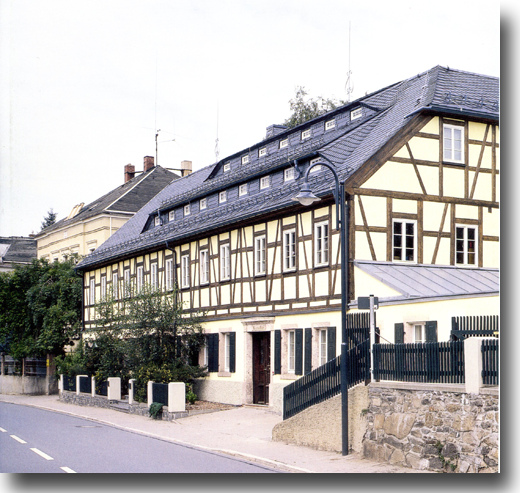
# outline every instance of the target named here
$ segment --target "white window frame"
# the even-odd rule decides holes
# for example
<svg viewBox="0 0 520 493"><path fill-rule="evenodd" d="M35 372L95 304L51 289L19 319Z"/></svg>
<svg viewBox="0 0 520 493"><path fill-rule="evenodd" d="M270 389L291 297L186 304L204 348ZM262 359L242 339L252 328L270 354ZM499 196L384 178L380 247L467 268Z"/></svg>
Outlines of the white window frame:
<svg viewBox="0 0 520 493"><path fill-rule="evenodd" d="M107 280L106 275L102 275L104 276L101 276L101 300L106 300L106 296L107 292L106 287L107 289Z"/></svg>
<svg viewBox="0 0 520 493"><path fill-rule="evenodd" d="M310 174L321 170L323 166L319 165L311 169ZM319 158L315 158L310 161L309 166L312 166L313 164L318 162L321 161L321 158L317 157Z"/></svg>
<svg viewBox="0 0 520 493"><path fill-rule="evenodd" d="M426 332L425 323L411 323L412 327L413 341L415 343L422 343L426 342ZM419 331L420 333L418 338L417 336L417 332Z"/></svg>
<svg viewBox="0 0 520 493"><path fill-rule="evenodd" d="M168 258L170 259L166 259L165 266L165 271L166 289L168 290L172 290L173 288L173 258Z"/></svg>
<svg viewBox="0 0 520 493"><path fill-rule="evenodd" d="M392 222L392 261L394 262L417 263L417 220L395 218ZM411 235L406 234L406 226L409 224L413 225L413 259L411 260L406 258L406 251L410 248L406 246L406 238ZM402 223L402 228L400 236L402 237L401 246L396 246L396 239L395 224L398 223ZM396 248L401 248L401 258L395 259L395 252Z"/></svg>
<svg viewBox="0 0 520 493"><path fill-rule="evenodd" d="M200 250L199 264L200 262L200 283L205 284L209 283L209 253L208 249Z"/></svg>
<svg viewBox="0 0 520 493"><path fill-rule="evenodd" d="M255 236L255 259L254 257L255 265L255 275L266 275L266 235Z"/></svg>
<svg viewBox="0 0 520 493"><path fill-rule="evenodd" d="M116 272L112 274L112 293L114 300L118 300L119 296L118 276L118 273Z"/></svg>
<svg viewBox="0 0 520 493"><path fill-rule="evenodd" d="M323 221L325 222L316 223L314 227L314 232L315 266L324 266L329 264L330 233L330 229L328 221Z"/></svg>
<svg viewBox="0 0 520 493"><path fill-rule="evenodd" d="M173 210L169 211L169 222L170 222L174 221L175 217L175 212L176 211Z"/></svg>
<svg viewBox="0 0 520 493"><path fill-rule="evenodd" d="M279 149L284 149L282 148L288 147L289 143L288 142L288 138L284 139L279 142Z"/></svg>
<svg viewBox="0 0 520 493"><path fill-rule="evenodd" d="M287 331L287 373L295 373L295 359L296 354L295 339L295 335L296 333L294 329Z"/></svg>
<svg viewBox="0 0 520 493"><path fill-rule="evenodd" d="M190 215L191 210L190 205L191 204L186 204L184 207L184 216L186 216Z"/></svg>
<svg viewBox="0 0 520 493"><path fill-rule="evenodd" d="M455 224L455 265L460 266L477 266L478 262L478 225ZM474 251L470 253L469 246L469 242L474 241ZM473 230L474 236L473 240L469 240L469 230ZM463 262L458 262L458 253L462 253L463 257ZM462 238L459 238L459 230L462 229L463 234ZM473 256L474 261L470 263L470 255ZM459 247L462 241L462 251Z"/></svg>
<svg viewBox="0 0 520 493"><path fill-rule="evenodd" d="M161 220L159 215L156 215L154 219L154 226L160 226L161 224Z"/></svg>
<svg viewBox="0 0 520 493"><path fill-rule="evenodd" d="M142 265L138 266L137 265L136 274L136 287L138 294L142 290L144 283L144 268Z"/></svg>
<svg viewBox="0 0 520 493"><path fill-rule="evenodd" d="M244 183L240 185L239 186L239 196L243 196L248 194L248 183Z"/></svg>
<svg viewBox="0 0 520 493"><path fill-rule="evenodd" d="M319 353L318 351L319 359L319 366L321 366L327 362L328 337L328 329L320 329L318 333L318 337Z"/></svg>
<svg viewBox="0 0 520 493"><path fill-rule="evenodd" d="M219 193L219 203L225 203L227 200L227 191L225 190L220 192Z"/></svg>
<svg viewBox="0 0 520 493"><path fill-rule="evenodd" d="M181 287L184 288L189 288L190 286L190 269L189 254L186 254L181 256Z"/></svg>
<svg viewBox="0 0 520 493"><path fill-rule="evenodd" d="M205 197L203 198L201 198L199 204L199 209L202 210L207 209L207 198Z"/></svg>
<svg viewBox="0 0 520 493"><path fill-rule="evenodd" d="M89 303L90 305L94 305L95 303L95 277L91 277L93 278L90 278L90 282L89 299Z"/></svg>
<svg viewBox="0 0 520 493"><path fill-rule="evenodd" d="M208 366L209 360L208 350L207 337L206 340L204 347L203 345L203 366Z"/></svg>
<svg viewBox="0 0 520 493"><path fill-rule="evenodd" d="M229 373L230 369L230 333L225 333L224 336L224 367L224 371Z"/></svg>
<svg viewBox="0 0 520 493"><path fill-rule="evenodd" d="M262 157L267 155L267 148L265 147L263 147L259 149L258 153L258 157Z"/></svg>
<svg viewBox="0 0 520 493"><path fill-rule="evenodd" d="M443 124L443 162L449 162L459 164L464 164L465 160L464 151L465 143L464 126L448 124ZM455 132L459 130L461 134L460 139L460 150L456 149L453 144L459 140L455 140ZM460 157L457 158L455 155L456 152L460 152ZM447 145L451 142L451 146Z"/></svg>
<svg viewBox="0 0 520 493"><path fill-rule="evenodd" d="M361 107L359 107L351 111L350 116L350 120L352 121L362 117L363 115L363 108Z"/></svg>
<svg viewBox="0 0 520 493"><path fill-rule="evenodd" d="M311 136L311 129L306 129L301 132L301 139L302 141L310 138Z"/></svg>
<svg viewBox="0 0 520 493"><path fill-rule="evenodd" d="M131 292L131 281L130 270L131 269L128 268L124 269L124 276L123 280L124 284L124 293L126 297L130 296Z"/></svg>
<svg viewBox="0 0 520 493"><path fill-rule="evenodd" d="M267 175L260 178L260 190L262 190L270 187L270 175Z"/></svg>
<svg viewBox="0 0 520 493"><path fill-rule="evenodd" d="M225 281L230 279L230 259L231 261L230 254L230 247L229 243L220 245L220 280Z"/></svg>
<svg viewBox="0 0 520 493"><path fill-rule="evenodd" d="M283 259L284 271L292 271L296 269L296 233L295 229L293 229L284 231L283 236Z"/></svg>
<svg viewBox="0 0 520 493"><path fill-rule="evenodd" d="M230 162L226 162L223 166L223 172L229 172L231 169L231 164Z"/></svg>
<svg viewBox="0 0 520 493"><path fill-rule="evenodd" d="M335 128L336 124L336 123L335 119L332 119L325 122L325 131L331 130Z"/></svg>
<svg viewBox="0 0 520 493"><path fill-rule="evenodd" d="M244 155L243 157L242 155L241 161L243 165L246 164L248 164L250 162L249 155Z"/></svg>
<svg viewBox="0 0 520 493"><path fill-rule="evenodd" d="M153 262L150 266L150 282L152 289L157 289L158 287L158 266L157 262Z"/></svg>
<svg viewBox="0 0 520 493"><path fill-rule="evenodd" d="M290 181L295 179L295 171L294 167L289 167L291 168L286 168L284 171L284 181Z"/></svg>

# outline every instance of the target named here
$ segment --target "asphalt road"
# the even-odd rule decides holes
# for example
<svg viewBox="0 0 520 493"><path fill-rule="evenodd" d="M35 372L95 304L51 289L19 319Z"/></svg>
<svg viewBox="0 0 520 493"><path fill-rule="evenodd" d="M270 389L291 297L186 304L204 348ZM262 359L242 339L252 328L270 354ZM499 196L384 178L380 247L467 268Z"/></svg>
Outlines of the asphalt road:
<svg viewBox="0 0 520 493"><path fill-rule="evenodd" d="M276 471L238 459L141 435L84 419L35 408L0 402L0 472L5 473L184 473L271 473Z"/></svg>

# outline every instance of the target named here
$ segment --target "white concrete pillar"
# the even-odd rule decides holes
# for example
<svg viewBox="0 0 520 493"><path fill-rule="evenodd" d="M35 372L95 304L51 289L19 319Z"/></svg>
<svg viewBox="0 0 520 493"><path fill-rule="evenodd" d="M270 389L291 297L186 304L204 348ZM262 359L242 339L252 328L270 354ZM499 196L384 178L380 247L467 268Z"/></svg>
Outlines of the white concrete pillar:
<svg viewBox="0 0 520 493"><path fill-rule="evenodd" d="M168 412L181 412L186 410L185 402L186 398L185 384L182 382L170 382L168 385Z"/></svg>
<svg viewBox="0 0 520 493"><path fill-rule="evenodd" d="M96 380L94 376L92 377L91 378L91 393L92 397L95 397L96 395Z"/></svg>
<svg viewBox="0 0 520 493"><path fill-rule="evenodd" d="M153 402L153 381L149 381L147 385L147 400L148 408Z"/></svg>
<svg viewBox="0 0 520 493"><path fill-rule="evenodd" d="M129 404L133 404L134 400L135 385L136 379L130 379L129 382L129 389L128 396Z"/></svg>
<svg viewBox="0 0 520 493"><path fill-rule="evenodd" d="M108 381L107 396L108 400L121 400L121 381L120 377L110 377L106 380Z"/></svg>
<svg viewBox="0 0 520 493"><path fill-rule="evenodd" d="M479 394L482 386L482 357L481 346L483 341L492 338L486 337L469 337L464 340L465 377L466 392L469 393Z"/></svg>
<svg viewBox="0 0 520 493"><path fill-rule="evenodd" d="M63 392L64 386L64 376L65 375L61 374L60 375L58 386L58 389L60 393Z"/></svg>

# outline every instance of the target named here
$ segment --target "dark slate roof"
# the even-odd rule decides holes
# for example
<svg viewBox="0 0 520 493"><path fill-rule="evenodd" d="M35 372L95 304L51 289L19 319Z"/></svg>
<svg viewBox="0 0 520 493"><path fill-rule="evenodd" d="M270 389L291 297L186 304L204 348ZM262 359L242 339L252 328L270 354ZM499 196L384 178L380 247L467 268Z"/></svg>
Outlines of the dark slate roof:
<svg viewBox="0 0 520 493"><path fill-rule="evenodd" d="M76 215L69 219L63 219L46 228L36 235L37 238L42 235L53 231L85 220L91 217L104 213L113 213L118 212L135 213L163 189L179 176L159 166L158 166L138 175L82 208Z"/></svg>
<svg viewBox="0 0 520 493"><path fill-rule="evenodd" d="M22 264L29 263L37 257L37 242L34 238L18 237L0 237L0 258L3 263L18 263Z"/></svg>
<svg viewBox="0 0 520 493"><path fill-rule="evenodd" d="M335 167L341 181L346 180L386 143L406 126L412 115L421 111L466 114L484 119L498 121L499 113L499 79L437 66L428 71L380 90L295 127L279 133L175 182L163 190L110 238L78 265L79 269L105 263L146 250L160 248L168 241L173 243L245 220L293 206L292 198L298 193L302 179L287 182L283 181L283 169L293 165L296 159L304 172L312 158L318 156L328 159ZM311 174L310 184L317 196L329 195L334 185L329 171L324 169ZM267 174L271 175L271 187L259 191L258 178ZM238 197L238 186L247 182L249 187L249 195ZM363 107L363 117L350 121L351 110ZM228 201L219 205L217 198L218 193L224 190L228 192ZM207 197L208 210L199 211L199 199ZM151 217L161 213L162 225L154 227ZM185 218L182 213L182 207L190 202L191 214ZM335 119L335 129L325 131L325 122ZM301 131L311 129L312 137L302 141ZM290 144L281 150L279 142L287 138ZM175 220L168 222L168 213L174 210ZM265 147L266 155L260 158L258 150ZM242 164L242 156L248 156L250 163ZM226 173L223 168L227 162L232 169Z"/></svg>
<svg viewBox="0 0 520 493"><path fill-rule="evenodd" d="M371 276L399 292L401 296L385 299L389 301L448 298L455 297L464 297L480 295L497 295L499 291L499 270L490 268L472 268L448 266L405 264L399 264L388 262L354 261L354 265ZM385 297L379 299L384 301Z"/></svg>

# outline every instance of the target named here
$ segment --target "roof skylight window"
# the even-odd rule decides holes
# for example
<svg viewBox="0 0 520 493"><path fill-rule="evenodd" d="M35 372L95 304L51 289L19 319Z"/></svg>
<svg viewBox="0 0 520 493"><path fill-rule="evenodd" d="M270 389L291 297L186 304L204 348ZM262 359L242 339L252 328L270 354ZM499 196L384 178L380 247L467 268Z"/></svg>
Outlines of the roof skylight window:
<svg viewBox="0 0 520 493"><path fill-rule="evenodd" d="M294 180L294 171L295 171L293 167L292 167L284 170L284 181L287 181Z"/></svg>
<svg viewBox="0 0 520 493"><path fill-rule="evenodd" d="M203 210L207 208L207 198L205 197L201 199L200 198L200 202L199 206L200 210Z"/></svg>
<svg viewBox="0 0 520 493"><path fill-rule="evenodd" d="M260 179L260 189L265 189L269 187L270 185L270 176L268 175L266 176L265 176Z"/></svg>
<svg viewBox="0 0 520 493"><path fill-rule="evenodd" d="M184 216L186 216L190 214L190 204L186 204L184 207Z"/></svg>
<svg viewBox="0 0 520 493"><path fill-rule="evenodd" d="M248 164L250 162L249 157L249 155L244 155L246 156L242 156L242 164Z"/></svg>
<svg viewBox="0 0 520 493"><path fill-rule="evenodd" d="M350 115L351 117L351 121L362 117L363 115L363 109L360 107L353 110L352 110Z"/></svg>
<svg viewBox="0 0 520 493"><path fill-rule="evenodd" d="M225 163L223 167L223 171L226 172L230 171L231 167L230 162L226 162L228 163Z"/></svg>
<svg viewBox="0 0 520 493"><path fill-rule="evenodd" d="M239 186L239 196L242 196L247 195L248 191L248 184L246 183L244 183Z"/></svg>
<svg viewBox="0 0 520 493"><path fill-rule="evenodd" d="M156 226L160 226L161 224L161 220L159 215L157 215L156 217L155 215L154 221L154 225Z"/></svg>
<svg viewBox="0 0 520 493"><path fill-rule="evenodd" d="M301 136L301 140L303 140L307 139L311 137L311 129L307 129L307 130L302 131Z"/></svg>
<svg viewBox="0 0 520 493"><path fill-rule="evenodd" d="M325 128L326 132L328 130L334 129L336 125L335 124L335 119L331 119L333 120L326 121L325 124Z"/></svg>
<svg viewBox="0 0 520 493"><path fill-rule="evenodd" d="M288 147L288 140L287 138L285 139L280 141L279 146L280 149L287 147Z"/></svg>
<svg viewBox="0 0 520 493"><path fill-rule="evenodd" d="M169 222L170 222L174 221L175 217L175 212L176 211L173 210L169 211Z"/></svg>
<svg viewBox="0 0 520 493"><path fill-rule="evenodd" d="M227 201L227 191L224 190L219 193L219 203L223 203Z"/></svg>
<svg viewBox="0 0 520 493"><path fill-rule="evenodd" d="M261 148L260 148L258 152L258 157L262 157L267 155L267 148L265 147Z"/></svg>

